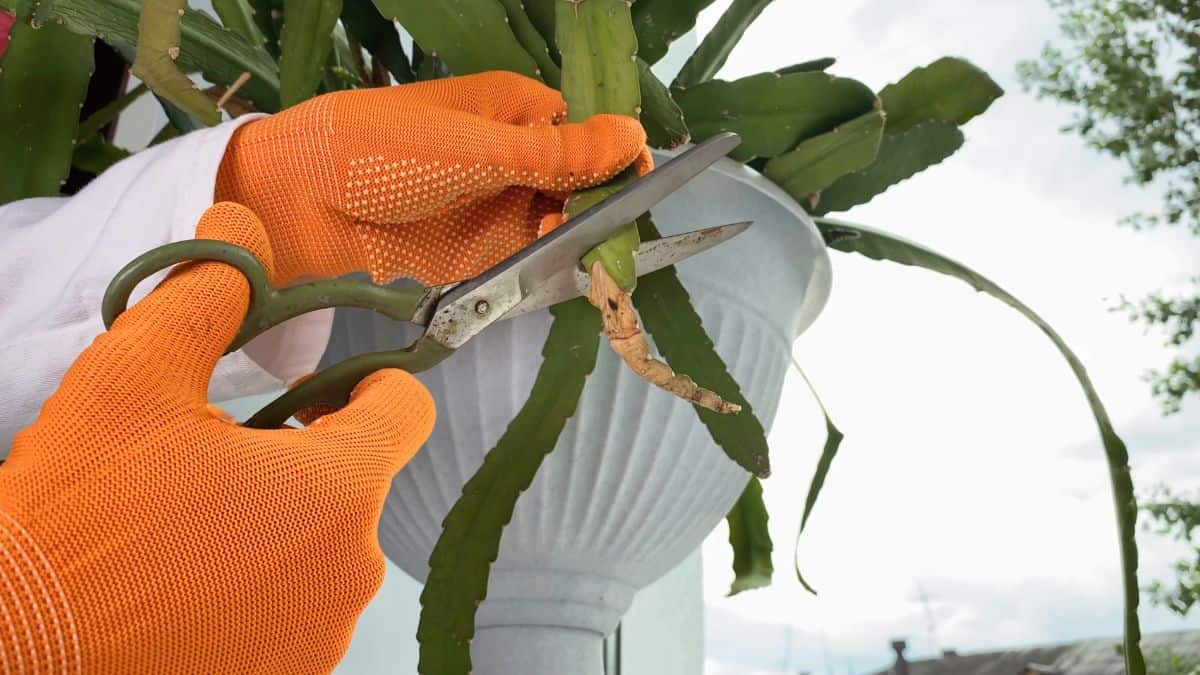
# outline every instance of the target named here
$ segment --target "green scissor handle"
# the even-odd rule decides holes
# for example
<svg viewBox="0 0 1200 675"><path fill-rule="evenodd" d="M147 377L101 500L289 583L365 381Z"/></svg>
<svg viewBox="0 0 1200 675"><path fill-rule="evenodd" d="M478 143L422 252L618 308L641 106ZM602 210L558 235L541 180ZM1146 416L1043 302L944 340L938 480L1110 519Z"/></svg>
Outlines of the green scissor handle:
<svg viewBox="0 0 1200 675"><path fill-rule="evenodd" d="M339 407L346 405L354 388L366 377L381 369L396 368L415 373L430 369L450 356L455 351L424 335L407 348L402 349L364 354L342 361L310 377L277 398L246 421L245 426L256 428L278 428L297 411L316 404L327 404Z"/></svg>
<svg viewBox="0 0 1200 675"><path fill-rule="evenodd" d="M425 288L399 289L348 279L323 280L282 289L271 287L265 268L250 251L227 242L197 239L164 245L142 254L119 271L108 285L102 304L102 316L107 329L126 308L130 295L139 283L155 273L184 261L210 260L224 262L238 269L246 278L250 288L250 303L242 326L225 353L235 351L266 330L291 318L319 309L350 306L373 310L396 320L411 321L420 309L437 299L437 291ZM422 337L408 348L361 355L339 363L309 378L266 406L247 421L246 426L257 428L276 428L299 409L319 403L344 406L358 382L371 373L383 368L398 368L411 372L427 370L448 357L454 351L427 337Z"/></svg>

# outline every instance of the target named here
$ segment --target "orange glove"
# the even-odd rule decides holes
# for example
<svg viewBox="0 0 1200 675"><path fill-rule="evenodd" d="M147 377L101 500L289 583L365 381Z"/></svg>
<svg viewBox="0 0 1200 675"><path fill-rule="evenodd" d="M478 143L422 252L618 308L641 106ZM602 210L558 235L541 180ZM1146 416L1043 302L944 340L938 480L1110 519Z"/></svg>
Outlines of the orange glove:
<svg viewBox="0 0 1200 675"><path fill-rule="evenodd" d="M580 124L564 124L565 104L559 92L515 73L493 72L391 87L338 92L321 96L238 129L230 142L218 176L216 199L244 203L264 221L276 258L280 283L304 276L338 276L353 271L368 271L378 283L405 276L432 286L472 277L519 250L558 223L566 192L604 182L636 160L641 174L651 169L643 129L634 118L599 114Z"/></svg>
<svg viewBox="0 0 1200 675"><path fill-rule="evenodd" d="M239 271L213 262L182 265L144 300L126 312L78 358L34 424L19 434L0 474L0 666L5 673L169 674L228 673L328 673L342 657L357 618L383 579L384 561L375 529L391 479L428 437L435 417L429 393L404 371L379 371L359 384L349 405L303 429L253 431L226 420L205 398L214 365L238 329L248 304L248 287ZM224 203L211 207L198 225L198 237L224 239L252 250L271 270L272 252L260 222L242 206Z"/></svg>

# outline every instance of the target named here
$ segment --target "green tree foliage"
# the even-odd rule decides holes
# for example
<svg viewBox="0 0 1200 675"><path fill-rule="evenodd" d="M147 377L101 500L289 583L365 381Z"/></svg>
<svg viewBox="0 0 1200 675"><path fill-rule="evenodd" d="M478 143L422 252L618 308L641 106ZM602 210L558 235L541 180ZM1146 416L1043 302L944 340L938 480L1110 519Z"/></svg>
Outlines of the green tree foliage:
<svg viewBox="0 0 1200 675"><path fill-rule="evenodd" d="M1147 661L1148 675L1200 675L1200 658L1192 655L1178 653L1168 649L1150 651L1147 655Z"/></svg>
<svg viewBox="0 0 1200 675"><path fill-rule="evenodd" d="M1157 213L1129 213L1124 222L1137 227L1165 224L1185 226L1200 236L1200 4L1193 0L1047 0L1059 15L1066 46L1046 45L1040 58L1017 66L1024 85L1039 95L1071 105L1076 116L1064 130L1078 134L1093 148L1127 162L1130 182L1158 186L1164 190L1164 207ZM1170 345L1182 346L1194 332L1200 298L1200 280L1192 293L1181 297L1154 296L1125 306L1133 319L1166 330ZM1165 370L1151 373L1152 386L1168 413L1178 411L1182 398L1200 390L1200 355L1178 355Z"/></svg>
<svg viewBox="0 0 1200 675"><path fill-rule="evenodd" d="M1155 581L1148 589L1154 602L1166 607L1180 616L1185 616L1194 608L1200 605L1200 491L1187 499L1164 488L1160 488L1159 493L1140 507L1154 523L1159 532L1186 544L1193 552L1192 558L1178 561L1175 566L1176 577L1173 585Z"/></svg>

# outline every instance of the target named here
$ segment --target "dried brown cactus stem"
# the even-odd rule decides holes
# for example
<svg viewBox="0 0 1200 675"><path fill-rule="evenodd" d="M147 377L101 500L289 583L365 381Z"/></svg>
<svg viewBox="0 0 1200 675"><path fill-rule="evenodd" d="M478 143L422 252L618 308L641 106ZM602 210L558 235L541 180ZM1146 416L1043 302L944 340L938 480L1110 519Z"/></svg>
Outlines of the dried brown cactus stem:
<svg viewBox="0 0 1200 675"><path fill-rule="evenodd" d="M594 261L590 270L591 284L588 295L588 301L601 312L604 330L611 348L629 367L637 375L648 382L694 404L718 413L727 414L740 412L741 406L726 401L714 392L699 386L687 375L674 372L666 363L652 356L632 303L630 294L622 290L599 261Z"/></svg>
<svg viewBox="0 0 1200 675"><path fill-rule="evenodd" d="M253 102L235 95L242 85L249 81L251 75L248 71L243 73L228 87L217 85L212 85L204 89L204 93L214 100L215 106L228 112L233 119L245 114L256 112Z"/></svg>

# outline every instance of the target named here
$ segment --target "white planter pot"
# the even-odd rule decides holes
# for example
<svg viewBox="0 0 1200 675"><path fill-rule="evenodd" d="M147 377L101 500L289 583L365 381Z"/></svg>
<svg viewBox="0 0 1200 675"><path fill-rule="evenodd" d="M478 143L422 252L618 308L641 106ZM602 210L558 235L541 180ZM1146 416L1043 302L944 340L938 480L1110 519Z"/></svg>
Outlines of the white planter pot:
<svg viewBox="0 0 1200 675"><path fill-rule="evenodd" d="M725 516L749 478L714 444L690 405L638 380L602 343L597 367L588 381L576 415L569 421L554 452L548 456L529 490L520 498L490 577L488 596L477 614L477 633L471 649L476 673L487 675L601 674L602 638L614 630L636 592L683 560ZM763 424L769 428L776 411L793 341L816 317L828 297L831 275L826 249L814 225L793 200L767 180L737 162L723 160L653 210L664 235L749 218L756 223L747 233L677 268L711 337ZM388 558L418 580L426 578L428 559L446 513L525 400L539 366L550 315L544 311L494 325L437 368L420 376L438 401L438 423L426 446L395 479L378 532ZM342 312L326 360L407 344L415 335L409 328L373 314Z"/></svg>

